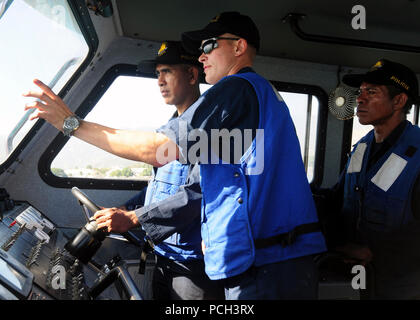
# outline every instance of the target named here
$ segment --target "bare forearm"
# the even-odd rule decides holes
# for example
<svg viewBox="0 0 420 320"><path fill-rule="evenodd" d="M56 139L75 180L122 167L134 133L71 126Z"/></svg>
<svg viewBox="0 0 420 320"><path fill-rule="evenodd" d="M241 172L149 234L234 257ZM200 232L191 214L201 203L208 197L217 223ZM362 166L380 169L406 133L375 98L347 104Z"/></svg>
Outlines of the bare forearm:
<svg viewBox="0 0 420 320"><path fill-rule="evenodd" d="M96 146L106 151L121 157L132 160L145 162L154 166L159 167L178 158L178 149L175 143L161 133L121 130L106 127L92 122L82 121L80 127L74 132L74 136L86 142ZM34 82L41 90L40 92L32 91L22 94L26 97L31 97L39 99L25 105L25 110L36 109L37 111L30 119L32 120L41 118L47 121L59 130L62 130L64 119L74 114L63 101L47 86L39 80L35 78Z"/></svg>
<svg viewBox="0 0 420 320"><path fill-rule="evenodd" d="M166 156L163 162L161 157L159 157L159 148L163 148L167 146L175 147L175 145L163 134L153 132L126 130L115 129L103 126L92 122L82 121L81 126L75 131L74 136L86 142L113 154L131 160L140 161L159 167L165 164L169 161L176 159L176 154L171 158Z"/></svg>

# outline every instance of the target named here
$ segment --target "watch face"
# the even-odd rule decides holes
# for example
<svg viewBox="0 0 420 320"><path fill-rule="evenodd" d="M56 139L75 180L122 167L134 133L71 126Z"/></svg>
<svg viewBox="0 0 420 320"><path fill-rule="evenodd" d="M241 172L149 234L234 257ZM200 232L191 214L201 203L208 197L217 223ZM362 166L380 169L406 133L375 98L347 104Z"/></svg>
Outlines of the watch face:
<svg viewBox="0 0 420 320"><path fill-rule="evenodd" d="M80 124L79 119L75 116L69 116L64 120L63 127L63 134L66 136L70 136L76 130L77 130Z"/></svg>
<svg viewBox="0 0 420 320"><path fill-rule="evenodd" d="M78 119L74 117L68 117L70 118L66 118L64 122L64 127L68 128L69 129L74 129L78 127L79 123Z"/></svg>

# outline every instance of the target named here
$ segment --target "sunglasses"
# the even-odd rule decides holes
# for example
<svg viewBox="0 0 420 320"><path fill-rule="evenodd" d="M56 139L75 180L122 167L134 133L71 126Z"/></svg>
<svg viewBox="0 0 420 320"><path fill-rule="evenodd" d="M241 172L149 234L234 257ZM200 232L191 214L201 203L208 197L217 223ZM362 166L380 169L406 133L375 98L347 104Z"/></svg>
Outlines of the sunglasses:
<svg viewBox="0 0 420 320"><path fill-rule="evenodd" d="M238 40L241 38L223 37L215 37L203 41L203 42L199 48L199 50L201 53L208 54L213 50L218 47L217 39L218 40Z"/></svg>

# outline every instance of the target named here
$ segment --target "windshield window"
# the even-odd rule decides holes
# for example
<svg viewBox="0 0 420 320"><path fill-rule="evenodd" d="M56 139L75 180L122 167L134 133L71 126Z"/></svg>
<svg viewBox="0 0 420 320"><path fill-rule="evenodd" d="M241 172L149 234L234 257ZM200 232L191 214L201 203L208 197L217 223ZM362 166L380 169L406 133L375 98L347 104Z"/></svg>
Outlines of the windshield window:
<svg viewBox="0 0 420 320"><path fill-rule="evenodd" d="M0 39L1 43L0 58L0 88L2 88L2 94L0 98L0 164L4 163L36 121L28 121L31 111L24 112L24 107L30 100L22 96L22 93L38 88L31 82L35 77L52 87L58 93L87 56L89 49L69 6L66 0L14 0L0 0Z"/></svg>
<svg viewBox="0 0 420 320"><path fill-rule="evenodd" d="M175 106L164 104L156 79L132 76L118 76L86 117L85 120L114 128L132 130L153 131L166 123L172 116L176 110ZM58 177L108 179L151 180L153 173L152 166L144 163L121 158L77 139L70 139L51 164L51 172ZM211 85L200 84L201 94L208 89Z"/></svg>
<svg viewBox="0 0 420 320"><path fill-rule="evenodd" d="M170 106L165 104L159 91L156 79L130 76L118 76L98 102L92 109L85 119L96 123L114 128L136 130L153 131L166 123L176 110L174 106ZM55 175L62 178L111 179L148 180L152 178L153 171L151 166L146 164L121 158L99 149L78 139L70 139L51 163L51 172ZM298 93L280 92L289 108L292 118L295 124L309 181L313 180L316 143L316 136L318 124L319 101L316 97ZM200 89L202 94L212 86L202 83Z"/></svg>

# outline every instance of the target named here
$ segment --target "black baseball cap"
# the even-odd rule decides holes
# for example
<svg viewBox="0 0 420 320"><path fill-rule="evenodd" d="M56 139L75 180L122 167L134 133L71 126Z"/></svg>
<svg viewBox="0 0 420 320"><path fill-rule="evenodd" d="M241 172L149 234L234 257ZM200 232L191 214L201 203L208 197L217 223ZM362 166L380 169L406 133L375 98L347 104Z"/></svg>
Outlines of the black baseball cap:
<svg viewBox="0 0 420 320"><path fill-rule="evenodd" d="M166 64L170 65L175 64L186 64L193 65L198 67L202 66L198 59L198 51L195 55L186 51L183 47L180 41L164 41L161 45L159 50L158 50L156 58L152 60L145 60L141 61L138 65L138 69L142 72L150 73L154 73L156 68L156 64Z"/></svg>
<svg viewBox="0 0 420 320"><path fill-rule="evenodd" d="M414 72L404 65L384 59L381 59L375 63L367 73L363 74L348 74L343 77L343 83L352 87L360 87L361 83L364 82L381 85L392 85L404 92L415 101L413 103L420 103L418 81Z"/></svg>
<svg viewBox="0 0 420 320"><path fill-rule="evenodd" d="M259 50L260 46L260 38L258 28L249 16L243 15L238 12L224 12L212 18L207 26L200 30L185 32L182 35L182 40L183 44L188 51L195 52L192 50L197 50L203 40L219 36L225 33L230 33L245 39L252 46Z"/></svg>

